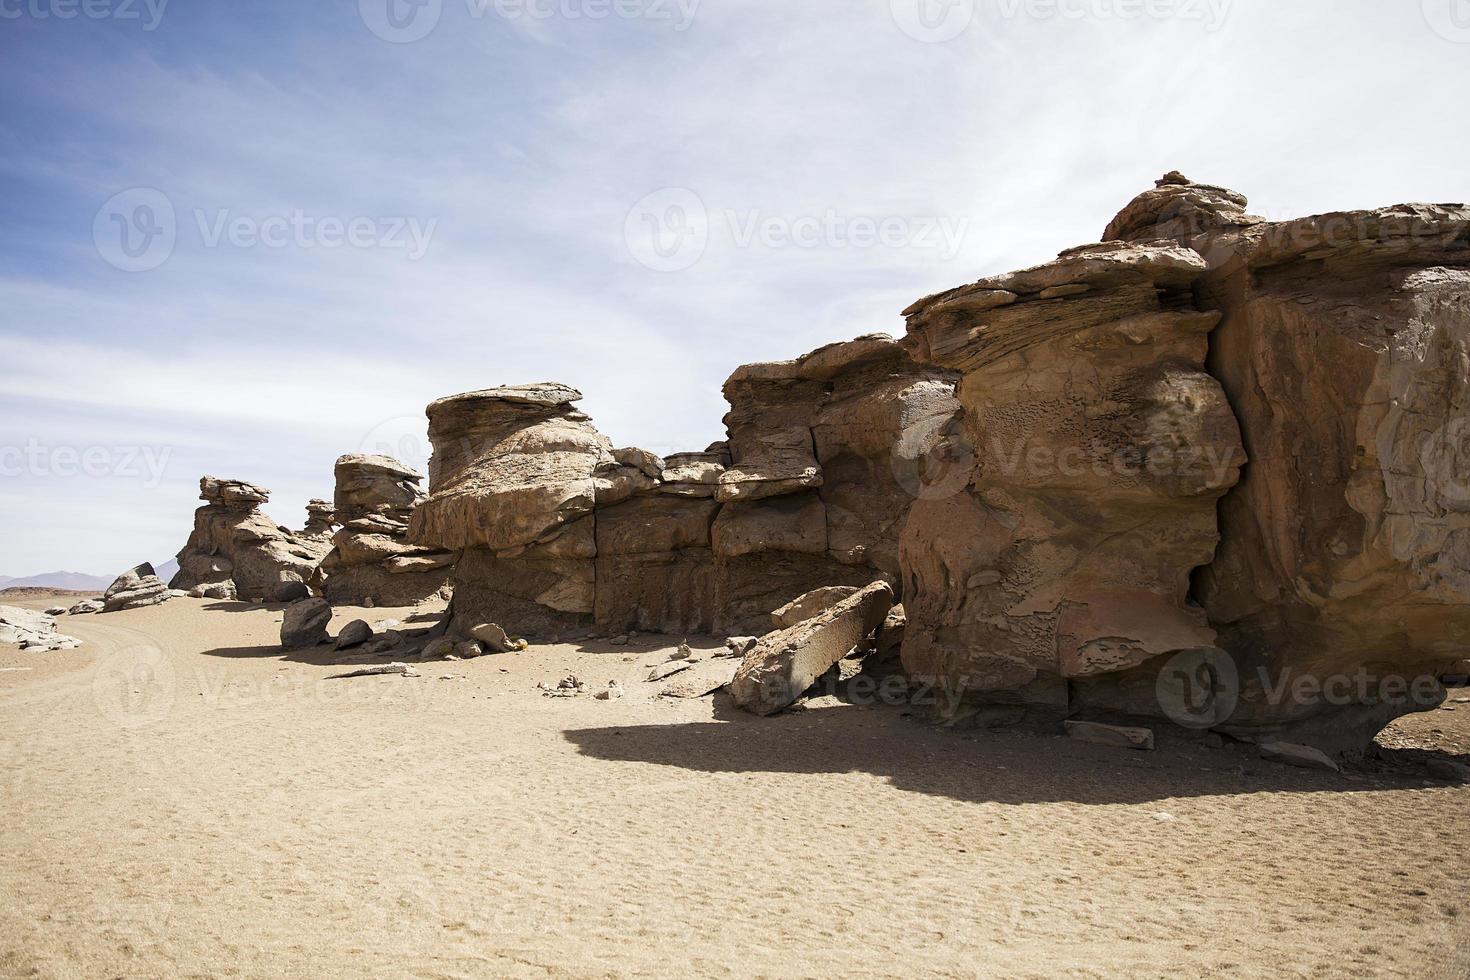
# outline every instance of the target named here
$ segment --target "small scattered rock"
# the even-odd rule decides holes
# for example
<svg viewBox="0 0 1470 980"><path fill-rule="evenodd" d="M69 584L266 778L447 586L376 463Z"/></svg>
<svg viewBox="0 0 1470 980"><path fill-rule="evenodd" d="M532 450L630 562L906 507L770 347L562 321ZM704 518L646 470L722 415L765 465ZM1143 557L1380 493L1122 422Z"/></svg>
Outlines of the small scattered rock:
<svg viewBox="0 0 1470 980"><path fill-rule="evenodd" d="M452 655L461 660L475 659L485 655L485 649L480 640L470 639L457 644Z"/></svg>
<svg viewBox="0 0 1470 980"><path fill-rule="evenodd" d="M67 611L65 607L61 606L54 606L46 609L45 611L46 615L53 616L57 616L65 614Z"/></svg>
<svg viewBox="0 0 1470 980"><path fill-rule="evenodd" d="M1298 767L1340 772L1340 766L1322 751L1311 746L1277 741L1260 743L1258 747L1260 756L1264 759Z"/></svg>
<svg viewBox="0 0 1470 980"><path fill-rule="evenodd" d="M103 601L98 600L84 600L72 606L68 612L72 615L94 614L102 611L104 607Z"/></svg>
<svg viewBox="0 0 1470 980"><path fill-rule="evenodd" d="M481 643L485 652L494 653L506 653L518 648L502 627L493 623L487 623L476 626L469 631L469 636Z"/></svg>
<svg viewBox="0 0 1470 980"><path fill-rule="evenodd" d="M456 655L456 642L448 637L439 637L430 641L423 649L422 656L426 659L446 659L450 656Z"/></svg>
<svg viewBox="0 0 1470 980"><path fill-rule="evenodd" d="M1093 722L1069 720L1064 722L1064 728L1070 737L1080 741L1114 747L1146 751L1152 751L1155 747L1154 733L1151 729L1136 727L1117 726Z"/></svg>
<svg viewBox="0 0 1470 980"><path fill-rule="evenodd" d="M371 640L374 635L373 629L364 621L359 619L346 624L339 633L336 643L336 649L341 650L363 645Z"/></svg>
<svg viewBox="0 0 1470 980"><path fill-rule="evenodd" d="M693 662L686 660L671 660L653 668L646 679L650 682L658 682L690 669L694 666Z"/></svg>
<svg viewBox="0 0 1470 980"><path fill-rule="evenodd" d="M728 638L725 642L725 646L728 652L726 655L736 657L743 657L759 643L759 637L742 636Z"/></svg>
<svg viewBox="0 0 1470 980"><path fill-rule="evenodd" d="M408 677L420 677L419 673L412 666L402 663L389 663L391 664L370 666L346 673L335 675L328 679L343 679L370 676L397 675Z"/></svg>
<svg viewBox="0 0 1470 980"><path fill-rule="evenodd" d="M599 692L594 696L598 700L608 700L621 699L625 693L623 687L615 680L609 682L607 688Z"/></svg>
<svg viewBox="0 0 1470 980"><path fill-rule="evenodd" d="M295 602L309 597L310 591L304 582L297 581L288 581L280 583L273 588L271 595L272 600L276 602Z"/></svg>

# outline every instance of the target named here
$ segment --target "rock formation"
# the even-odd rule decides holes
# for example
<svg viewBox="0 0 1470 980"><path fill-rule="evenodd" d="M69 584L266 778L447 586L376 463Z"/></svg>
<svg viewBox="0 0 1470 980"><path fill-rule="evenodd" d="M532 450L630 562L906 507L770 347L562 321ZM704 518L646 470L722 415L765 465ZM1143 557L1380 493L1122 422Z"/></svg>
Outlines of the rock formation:
<svg viewBox="0 0 1470 980"><path fill-rule="evenodd" d="M281 598L312 580L326 550L317 538L299 536L276 524L258 509L269 500L269 491L246 482L205 476L200 480L200 498L206 504L195 511L195 526L184 548L178 554L179 570L170 583L171 588L219 597L235 595L244 600L257 601Z"/></svg>
<svg viewBox="0 0 1470 980"><path fill-rule="evenodd" d="M1434 706L1369 690L1318 698L1280 697L1282 677L1429 677L1446 671L1470 643L1470 396L1470 211L1458 205L1412 205L1271 224L1246 213L1244 196L1170 174L1124 209L1106 230L1107 243L1074 249L1042 267L986 279L921 301L909 309L907 347L917 361L958 371L972 468L959 492L915 503L902 542L906 667L973 701L1016 701L1056 711L1178 716L1165 694L1176 655L1209 671L1185 679L1216 702L1203 725L1259 740L1288 734L1338 753L1359 748L1394 715Z"/></svg>
<svg viewBox="0 0 1470 980"><path fill-rule="evenodd" d="M337 523L334 506L329 502L319 499L313 499L306 505L307 522L304 528L294 535L301 541L320 549L323 557L329 552L332 546L332 539Z"/></svg>
<svg viewBox="0 0 1470 980"><path fill-rule="evenodd" d="M1173 175L1131 203L1109 230L1121 237L1170 237L1192 248L1210 262L1196 288L1202 304L1224 313L1211 341L1210 363L1237 415L1252 462L1220 507L1221 548L1199 577L1197 595L1242 676L1242 697L1226 729L1281 731L1335 750L1370 735L1398 714L1435 705L1408 703L1379 688L1388 679L1446 674L1470 645L1470 317L1470 209L1462 205L1407 205L1268 223L1244 214L1245 198ZM1369 683L1341 704L1274 699L1260 680L1294 673L1328 680L1364 670Z"/></svg>
<svg viewBox="0 0 1470 980"><path fill-rule="evenodd" d="M54 615L14 606L0 605L0 644L13 644L24 650L35 652L50 652L72 649L83 645L79 639L59 633Z"/></svg>
<svg viewBox="0 0 1470 980"><path fill-rule="evenodd" d="M928 491L928 459L949 435L958 406L947 370L917 367L890 337L873 335L822 349L795 361L743 366L727 382L729 442L664 459L640 449L616 449L575 406L581 393L554 383L484 390L442 399L428 407L432 443L431 496L414 514L409 538L420 545L464 551L455 573L454 621L459 632L492 622L527 635L636 629L667 632L764 631L773 610L816 588L835 585L864 586L879 578L897 580L898 533L911 499Z"/></svg>
<svg viewBox="0 0 1470 980"><path fill-rule="evenodd" d="M335 518L343 527L332 536L332 549L321 562L322 592L333 604L395 606L412 605L438 593L445 587L456 556L452 552L414 546L406 541L410 516L425 497L420 485L423 476L388 456L351 454L340 457L335 463Z"/></svg>
<svg viewBox="0 0 1470 980"><path fill-rule="evenodd" d="M964 372L958 391L974 456L972 478L953 494L919 501L911 511L904 538L905 666L918 677L938 679L956 693L1021 692L1024 700L1066 705L1068 679L1120 671L1171 651L1215 643L1202 611L1188 601L1191 572L1212 559L1217 539L1215 501L1237 481L1243 458L1237 426L1218 382L1202 370L1217 315L1194 309L1188 288L1206 267L1196 252L1178 245L1109 245L1073 250L1046 266L988 279L920 302L908 310L911 347L918 357Z"/></svg>
<svg viewBox="0 0 1470 980"><path fill-rule="evenodd" d="M103 602L103 612L113 612L161 604L171 598L170 590L157 576L151 563L143 563L120 575L105 592Z"/></svg>

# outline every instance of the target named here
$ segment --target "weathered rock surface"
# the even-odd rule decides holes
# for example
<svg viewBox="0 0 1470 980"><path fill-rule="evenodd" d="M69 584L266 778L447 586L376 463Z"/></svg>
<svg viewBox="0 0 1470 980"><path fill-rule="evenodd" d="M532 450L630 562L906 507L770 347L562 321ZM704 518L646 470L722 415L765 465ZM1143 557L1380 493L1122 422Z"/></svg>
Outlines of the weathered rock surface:
<svg viewBox="0 0 1470 980"><path fill-rule="evenodd" d="M964 372L959 392L972 455L969 479L955 481L954 492L918 500L909 517L903 544L906 628L902 659L910 672L962 695L1043 685L1064 689L1068 679L1120 671L1172 650L1211 645L1215 635L1189 598L1190 574L1212 559L1217 539L1215 501L1237 481L1244 458L1238 428L1218 382L1202 370L1217 314L1195 310L1188 288L1206 268L1198 253L1177 244L1108 244L1069 251L1049 265L984 280L923 301L909 309L910 345L918 356ZM1080 287L1043 297L1061 285Z"/></svg>
<svg viewBox="0 0 1470 980"><path fill-rule="evenodd" d="M916 366L892 338L874 335L821 349L795 361L740 368L728 384L730 441L662 458L635 448L614 450L575 406L577 391L554 383L486 390L439 400L428 408L434 452L431 498L415 514L410 538L419 545L466 549L455 574L455 624L460 633L489 620L528 634L598 629L691 633L765 630L770 611L813 589L834 585L860 588L879 578L896 581L898 531L913 495L924 492L924 458L958 409L949 372Z"/></svg>
<svg viewBox="0 0 1470 980"><path fill-rule="evenodd" d="M805 594L771 613L771 619L776 629L786 629L812 618L836 604L850 597L859 590L854 587L833 586L821 588Z"/></svg>
<svg viewBox="0 0 1470 980"><path fill-rule="evenodd" d="M340 457L334 467L335 480L334 515L343 527L332 537L333 548L322 562L322 593L332 602L344 605L365 605L369 599L376 605L398 606L415 604L439 592L447 583L456 556L450 551L412 546L407 539L410 517L426 497L419 484L424 476L388 456L351 454Z"/></svg>
<svg viewBox="0 0 1470 980"><path fill-rule="evenodd" d="M324 599L318 597L303 600L287 607L284 613L280 636L283 649L290 650L309 648L329 641L328 626L332 617L332 606Z"/></svg>
<svg viewBox="0 0 1470 980"><path fill-rule="evenodd" d="M152 565L144 562L120 575L105 592L103 600L103 612L113 612L160 604L171 598L169 587L158 578Z"/></svg>
<svg viewBox="0 0 1470 980"><path fill-rule="evenodd" d="M240 480L225 480L207 476L200 480L200 498L206 503L195 512L195 526L184 548L178 554L179 571L169 583L172 588L186 591L231 583L236 596L254 602L273 598L281 587L291 583L304 584L312 580L328 547L320 539L300 537L275 523L258 509L270 499L267 490ZM312 513L309 507L308 527L312 522Z"/></svg>
<svg viewBox="0 0 1470 980"><path fill-rule="evenodd" d="M1329 214L1286 222L1160 227L1211 261L1198 289L1202 301L1224 312L1212 339L1211 364L1237 415L1253 460L1240 484L1220 502L1220 553L1198 578L1197 596L1244 678L1280 678L1287 670L1325 680L1367 669L1369 702L1384 678L1438 676L1470 646L1470 351L1470 209L1460 205L1402 205L1383 209ZM1356 684L1351 704L1272 702L1263 685L1247 683L1228 727L1248 732L1270 727L1294 740L1293 725L1314 732L1314 744L1340 747L1322 740L1330 729L1361 745L1394 714L1433 707L1438 699L1402 699L1396 712L1363 703Z"/></svg>
<svg viewBox="0 0 1470 980"><path fill-rule="evenodd" d="M0 644L14 644L25 650L36 652L48 652L75 648L82 645L82 640L58 633L55 617L50 614L8 605L0 605Z"/></svg>
<svg viewBox="0 0 1470 980"><path fill-rule="evenodd" d="M1159 716L1164 669L1180 651L1220 653L1226 669L1190 679L1222 712L1206 722L1252 740L1309 745L1331 757L1360 749L1395 715L1435 706L1440 691L1394 700L1383 681L1446 676L1470 644L1470 348L1470 210L1461 205L1409 205L1270 223L1247 213L1243 195L1172 174L1129 204L1107 228L1107 243L1070 250L1048 265L982 280L910 306L907 346L917 361L960 371L966 439L954 458L972 457L958 491L917 501L903 533L904 664L968 698ZM1280 697L1282 676L1328 681L1363 676L1333 697Z"/></svg>
<svg viewBox="0 0 1470 980"><path fill-rule="evenodd" d="M834 664L841 660L882 624L894 601L894 590L885 582L876 582L822 612L814 618L766 636L743 660L730 683L730 691L739 707L760 715L773 714L789 706Z"/></svg>

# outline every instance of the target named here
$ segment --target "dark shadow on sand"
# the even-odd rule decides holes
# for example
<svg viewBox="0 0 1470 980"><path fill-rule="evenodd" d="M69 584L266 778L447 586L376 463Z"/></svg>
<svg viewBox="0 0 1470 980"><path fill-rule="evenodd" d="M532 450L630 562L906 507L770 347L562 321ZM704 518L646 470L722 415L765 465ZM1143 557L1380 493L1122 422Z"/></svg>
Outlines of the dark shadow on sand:
<svg viewBox="0 0 1470 980"><path fill-rule="evenodd" d="M1138 804L1184 797L1231 796L1258 793L1399 790L1421 788L1423 776L1399 772L1332 773L1296 769L1259 759L1250 746L1232 744L1214 749L1190 737L1162 737L1157 752L1132 752L1078 742L1064 736L1017 731L960 731L935 727L896 707L836 707L758 719L735 708L723 694L717 703L716 722L567 730L563 735L585 755L610 761L646 763L708 773L870 773L902 790L961 801L1015 804L1069 802L1090 805Z"/></svg>

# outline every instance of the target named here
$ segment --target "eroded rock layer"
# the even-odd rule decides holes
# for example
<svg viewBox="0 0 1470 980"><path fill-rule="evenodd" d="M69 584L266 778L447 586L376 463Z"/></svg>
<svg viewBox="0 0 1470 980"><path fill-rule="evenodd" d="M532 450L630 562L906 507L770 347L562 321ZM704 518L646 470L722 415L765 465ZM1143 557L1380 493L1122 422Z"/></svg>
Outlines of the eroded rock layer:
<svg viewBox="0 0 1470 980"><path fill-rule="evenodd" d="M299 589L314 578L328 547L318 538L299 536L276 524L258 508L269 501L269 491L249 483L206 476L200 480L200 498L206 504L196 510L194 528L184 548L177 555L179 570L170 582L170 588L184 590L216 587L242 599L256 601L273 599L281 589Z"/></svg>
<svg viewBox="0 0 1470 980"><path fill-rule="evenodd" d="M1362 742L1395 715L1435 706L1436 691L1400 694L1397 684L1446 674L1470 645L1470 210L1462 205L1407 205L1268 223L1255 219L1150 225L1143 215L1168 197L1159 189L1130 205L1138 235L1169 234L1207 258L1210 270L1196 284L1201 302L1224 312L1212 341L1210 367L1235 408L1252 461L1239 485L1220 504L1220 553L1198 578L1198 596L1241 674L1241 698L1227 726L1237 730L1282 730L1336 749ZM1281 697L1280 681L1305 676L1336 685L1319 695ZM1200 185L1173 184L1173 195L1192 195Z"/></svg>
<svg viewBox="0 0 1470 980"><path fill-rule="evenodd" d="M1436 679L1470 648L1470 211L1461 205L1410 205L1271 223L1247 213L1245 196L1174 174L1130 203L1107 228L1107 243L1071 250L1047 265L974 283L921 301L909 309L907 347L917 361L959 371L966 434L955 492L916 501L902 543L906 667L970 699L1020 701L1066 713L1153 715L1261 740L1287 735L1337 754L1359 749L1392 717L1437 703Z"/></svg>
<svg viewBox="0 0 1470 980"><path fill-rule="evenodd" d="M446 586L456 555L451 551L413 546L406 541L410 516L425 497L420 484L424 476L388 456L352 454L340 457L335 463L335 519L343 525L332 538L332 549L322 562L322 593L334 604L396 606L411 605L434 595Z"/></svg>
<svg viewBox="0 0 1470 980"><path fill-rule="evenodd" d="M466 549L455 576L455 623L464 630L479 622L497 622L525 634L637 629L670 632L765 630L771 611L815 588L897 579L899 531L910 501L927 487L926 457L954 430L957 409L950 372L917 366L891 338L875 335L821 349L798 360L742 367L727 382L729 441L664 459L640 449L615 449L575 407L581 393L553 383L470 392L429 405L432 494L414 515L410 538L425 546Z"/></svg>
<svg viewBox="0 0 1470 980"><path fill-rule="evenodd" d="M1175 244L1113 244L1072 250L1046 266L991 278L923 301L909 309L909 345L919 358L959 370L969 449L968 479L956 479L948 492L915 503L903 539L904 605L909 620L902 653L907 670L961 695L1032 689L1041 701L1052 701L1068 679L1120 671L1172 650L1212 645L1216 636L1189 597L1190 572L1211 560L1217 541L1215 501L1237 481L1243 458L1238 428L1218 382L1202 370L1217 314L1195 309L1188 287L1206 268L1197 253Z"/></svg>

